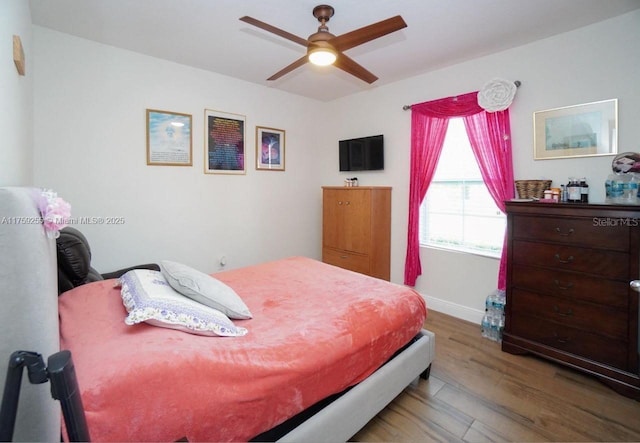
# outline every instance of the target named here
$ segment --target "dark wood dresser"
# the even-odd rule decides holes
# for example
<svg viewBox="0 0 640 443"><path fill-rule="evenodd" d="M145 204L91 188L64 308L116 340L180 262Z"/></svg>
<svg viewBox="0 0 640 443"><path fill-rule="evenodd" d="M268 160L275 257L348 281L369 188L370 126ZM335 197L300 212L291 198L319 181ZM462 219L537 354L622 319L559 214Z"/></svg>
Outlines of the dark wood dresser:
<svg viewBox="0 0 640 443"><path fill-rule="evenodd" d="M630 288L630 281L640 279L640 206L568 203L507 202L508 235L508 253L505 324L501 350L512 353L532 353L594 375L623 395L640 399L639 353L639 294Z"/></svg>

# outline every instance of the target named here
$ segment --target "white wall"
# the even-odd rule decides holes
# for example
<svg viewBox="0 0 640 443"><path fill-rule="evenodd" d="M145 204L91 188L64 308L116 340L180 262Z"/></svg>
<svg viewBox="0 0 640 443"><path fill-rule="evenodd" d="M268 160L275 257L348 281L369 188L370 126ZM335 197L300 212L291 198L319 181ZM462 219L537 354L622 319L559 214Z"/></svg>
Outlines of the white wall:
<svg viewBox="0 0 640 443"><path fill-rule="evenodd" d="M32 185L33 173L32 101L33 66L31 57L32 37L31 18L28 2L24 0L1 0L0 5L0 114L0 131L2 138L0 145L0 186L17 186ZM20 37L25 55L25 63L26 67L24 76L19 75L13 60L13 34Z"/></svg>
<svg viewBox="0 0 640 443"><path fill-rule="evenodd" d="M35 184L54 188L73 205L75 216L125 216L126 223L120 226L80 226L93 243L95 267L105 271L121 266L167 258L182 261L206 271L216 271L218 256L226 254L231 268L293 254L320 258L321 185L342 185L344 178L355 174L338 173L338 139L384 133L386 146L386 170L357 174L361 185L389 185L394 188L392 207L392 281L402 284L405 257L409 175L410 113L401 106L473 91L495 76L523 82L511 110L515 179L548 178L564 184L569 176L586 176L592 188L592 201L603 199L602 184L610 169L611 157L533 161L532 112L540 110L612 98L619 98L620 151L640 151L640 89L637 85L640 71L640 12L634 12L590 27L371 90L329 103L321 103L202 71L94 43L34 26L35 86ZM498 261L493 259L422 249L423 274L415 288L428 298L430 307L478 322L486 295L496 287ZM203 108L247 114L248 175L244 176L203 175ZM145 159L145 108L153 108L194 114L194 166L190 168L147 166ZM277 127L287 131L286 173L254 171L254 125Z"/></svg>
<svg viewBox="0 0 640 443"><path fill-rule="evenodd" d="M219 258L226 255L227 269L292 255L320 258L321 197L316 169L315 119L307 116L316 103L307 99L230 78L103 45L36 26L34 30L36 75L35 84L35 173L37 185L54 189L71 204L73 217L124 217L123 225L97 225L83 224L77 227L91 240L95 268L103 272L130 265L167 259L184 262L205 272L218 271ZM204 108L246 115L246 175L204 174ZM146 108L193 114L193 167L147 166L146 161ZM255 125L278 128L286 131L285 172L255 171Z"/></svg>
<svg viewBox="0 0 640 443"><path fill-rule="evenodd" d="M566 183L569 176L586 177L591 187L591 201L604 200L604 180L611 170L611 156L601 157L533 161L532 113L536 111L614 98L619 98L619 152L630 151L640 152L640 38L640 10L617 18L538 42L460 64L342 99L331 103L331 120L324 126L331 129L324 138L325 149L332 157L326 161L323 177L326 184L340 184L348 174L337 172L337 153L336 140L381 133L385 135L386 163L384 172L357 173L361 185L389 185L393 187L392 252L392 281L402 283L406 250L410 145L410 111L403 111L401 106L478 90L488 80L497 77L523 82L510 109L515 179L552 179L555 185ZM477 322L481 319L486 295L496 288L498 260L469 255L422 248L421 253L423 272L415 288L426 296L432 308Z"/></svg>

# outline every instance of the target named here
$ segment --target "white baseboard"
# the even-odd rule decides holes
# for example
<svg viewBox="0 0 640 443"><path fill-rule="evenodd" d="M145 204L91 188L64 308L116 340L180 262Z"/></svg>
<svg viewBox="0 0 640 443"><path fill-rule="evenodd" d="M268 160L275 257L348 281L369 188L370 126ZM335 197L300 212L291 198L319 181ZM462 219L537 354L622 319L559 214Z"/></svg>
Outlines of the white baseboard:
<svg viewBox="0 0 640 443"><path fill-rule="evenodd" d="M448 301L423 294L420 294L425 300L427 304L427 308L439 312L480 325L485 312L480 310L467 307L467 306L452 303Z"/></svg>

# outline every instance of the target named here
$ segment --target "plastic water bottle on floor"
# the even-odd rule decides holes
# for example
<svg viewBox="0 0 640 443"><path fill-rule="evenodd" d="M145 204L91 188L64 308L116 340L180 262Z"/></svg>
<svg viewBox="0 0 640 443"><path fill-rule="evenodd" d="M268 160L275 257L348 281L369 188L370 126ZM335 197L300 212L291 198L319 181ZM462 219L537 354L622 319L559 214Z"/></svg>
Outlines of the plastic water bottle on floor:
<svg viewBox="0 0 640 443"><path fill-rule="evenodd" d="M491 338L491 331L490 329L491 327L489 315L487 310L485 310L485 314L484 315L481 323L481 327L482 337L487 338Z"/></svg>
<svg viewBox="0 0 640 443"><path fill-rule="evenodd" d="M494 341L498 341L499 339L499 318L496 316L494 316L490 318L490 328L491 334L490 338Z"/></svg>
<svg viewBox="0 0 640 443"><path fill-rule="evenodd" d="M493 317L495 314L494 309L495 311L495 297L493 293L491 293L486 297L485 306L485 312L488 314L489 318Z"/></svg>
<svg viewBox="0 0 640 443"><path fill-rule="evenodd" d="M501 342L502 338L502 332L504 328L504 310L506 302L506 295L504 290L497 290L487 295L485 303L485 313L481 323L482 336L493 341Z"/></svg>
<svg viewBox="0 0 640 443"><path fill-rule="evenodd" d="M494 303L494 315L498 317L504 315L505 297L504 291L496 291L493 297Z"/></svg>

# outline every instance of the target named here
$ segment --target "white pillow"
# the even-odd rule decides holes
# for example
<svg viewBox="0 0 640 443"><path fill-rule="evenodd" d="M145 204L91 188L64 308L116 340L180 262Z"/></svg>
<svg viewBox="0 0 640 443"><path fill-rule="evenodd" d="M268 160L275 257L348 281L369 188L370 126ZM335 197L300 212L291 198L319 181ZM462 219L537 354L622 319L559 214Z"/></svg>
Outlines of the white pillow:
<svg viewBox="0 0 640 443"><path fill-rule="evenodd" d="M172 289L160 271L136 269L127 272L119 279L121 284L121 294L124 306L129 313L125 320L125 324L132 325L143 322L161 327L176 329L193 334L212 336L242 336L248 333L246 328L238 327L226 316L218 310L208 307L189 299Z"/></svg>
<svg viewBox="0 0 640 443"><path fill-rule="evenodd" d="M245 303L231 287L211 276L183 264L164 260L160 262L160 270L172 288L183 295L205 305L219 310L232 319L251 319L252 315Z"/></svg>

